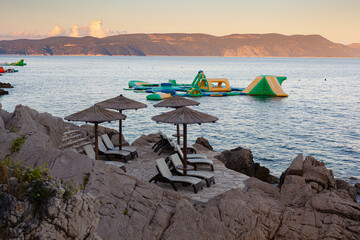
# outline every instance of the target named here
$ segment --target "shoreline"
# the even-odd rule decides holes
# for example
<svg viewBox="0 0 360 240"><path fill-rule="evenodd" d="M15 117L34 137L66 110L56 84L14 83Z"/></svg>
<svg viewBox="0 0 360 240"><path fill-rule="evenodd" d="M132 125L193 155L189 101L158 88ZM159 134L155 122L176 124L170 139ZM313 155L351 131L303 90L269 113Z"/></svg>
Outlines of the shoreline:
<svg viewBox="0 0 360 240"><path fill-rule="evenodd" d="M227 170L220 168L221 161L215 162L218 168L216 183L195 193L180 184L177 192L159 183L149 183L147 177L140 179L129 173L153 175L156 171L154 159L159 157L151 148L157 136L143 135L131 144L139 150L139 157L126 164L129 174L118 167L106 164L102 161L94 160L83 154L69 150L58 150L66 127L70 125L61 118L20 105L16 107L13 113L6 113L0 103L0 158L7 156L11 159L24 162L28 167L41 167L46 163L49 172L54 180L74 186L72 194L66 198L60 193L48 199L43 205L44 209L40 219L28 209L34 209L27 200L16 199L7 188L18 184L17 178L13 178L0 187L4 207L0 215L2 229L11 229L10 234L24 238L38 234L40 239L55 236L59 239L82 236L90 236L94 239L139 239L143 238L158 239L173 239L177 238L190 239L285 239L289 238L304 239L321 239L344 235L348 239L356 239L360 233L360 205L354 201L353 189L347 182L334 179L332 171L326 168L325 164L309 156L304 159L300 155L292 161L278 187L261 181L255 178L240 178L239 181L246 182L246 186L232 181L237 186L226 189L226 184L230 184ZM201 197L206 196L208 192L225 186L219 195L211 196L208 201L202 201ZM211 158L218 154L201 146L196 146L200 153L205 153ZM82 134L87 137L94 127L83 129ZM15 206L20 206L23 211L19 212ZM242 176L238 172L233 175ZM164 157L171 153L164 153Z"/></svg>
<svg viewBox="0 0 360 240"><path fill-rule="evenodd" d="M321 57L305 56L301 57L279 56L194 56L188 55L190 56L184 55L147 55L143 56L139 55L116 55L88 54L81 54L57 55L35 54L0 54L0 56L25 56L23 57L30 56L44 56L48 57L57 56L63 56L65 57L70 56L75 57L73 56L77 56L104 57L180 57L178 58L187 57L202 58L200 57L208 58L206 57L214 58L218 57L229 58L280 58L307 59L305 58L314 59L359 59L360 57Z"/></svg>

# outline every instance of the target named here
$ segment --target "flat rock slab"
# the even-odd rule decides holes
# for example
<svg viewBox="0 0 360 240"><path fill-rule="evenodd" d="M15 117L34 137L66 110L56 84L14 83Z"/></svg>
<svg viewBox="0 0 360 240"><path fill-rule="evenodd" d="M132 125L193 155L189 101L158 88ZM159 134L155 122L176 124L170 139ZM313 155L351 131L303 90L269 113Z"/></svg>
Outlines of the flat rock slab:
<svg viewBox="0 0 360 240"><path fill-rule="evenodd" d="M180 184L176 184L179 193L196 201L202 202L206 202L218 195L235 188L239 188L245 190L246 186L245 182L250 177L227 168L225 166L222 162L213 157L219 153L212 151L197 150L199 154L204 154L214 162L214 175L216 184L212 184L209 188L206 185L205 181L203 181L203 189L196 193L193 192L192 186L184 187ZM127 172L127 174L135 176L136 178L148 181L153 177L158 174L156 166L155 160L159 158L166 158L173 152L169 151L164 151L160 156L153 152L151 144L140 147L142 148L137 147L139 156L125 164ZM169 190L174 191L170 184L157 182L156 185ZM204 165L197 168L200 170L210 171L210 167Z"/></svg>

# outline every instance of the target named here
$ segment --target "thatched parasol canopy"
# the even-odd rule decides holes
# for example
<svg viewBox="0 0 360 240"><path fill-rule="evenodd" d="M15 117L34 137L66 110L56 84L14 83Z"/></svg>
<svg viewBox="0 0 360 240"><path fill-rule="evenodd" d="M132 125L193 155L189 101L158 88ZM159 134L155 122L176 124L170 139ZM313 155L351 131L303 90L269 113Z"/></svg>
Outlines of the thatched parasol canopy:
<svg viewBox="0 0 360 240"><path fill-rule="evenodd" d="M178 124L199 124L204 123L215 122L219 119L218 118L189 108L187 107L182 107L175 110L158 115L151 118L153 120L157 122L169 123Z"/></svg>
<svg viewBox="0 0 360 240"><path fill-rule="evenodd" d="M123 109L124 110L128 110L133 109L137 110L138 109L147 107L147 105L143 103L124 97L122 94L118 96L98 103L98 105L103 106L101 107L117 110L121 113ZM122 147L122 122L120 119L119 124L119 148L121 151Z"/></svg>
<svg viewBox="0 0 360 240"><path fill-rule="evenodd" d="M195 124L208 123L212 122L215 123L218 119L218 118L211 115L200 112L189 108L185 106L172 111L168 112L152 117L151 119L157 122L169 123L178 124L183 124L183 132L184 136L183 153L184 153L183 164L184 175L186 175L187 167L187 125L190 124Z"/></svg>
<svg viewBox="0 0 360 240"><path fill-rule="evenodd" d="M119 96L112 98L98 103L96 103L102 107L112 109L121 111L123 110L134 109L138 109L147 107L147 105L143 103L127 98L122 95L119 95Z"/></svg>
<svg viewBox="0 0 360 240"><path fill-rule="evenodd" d="M72 121L90 122L93 123L100 123L108 121L124 120L126 119L126 115L116 112L108 110L96 104L95 105L89 108L70 115L64 118L67 119L65 120Z"/></svg>
<svg viewBox="0 0 360 240"><path fill-rule="evenodd" d="M98 124L104 122L109 121L124 120L126 119L126 115L116 112L108 110L102 107L95 104L95 105L89 108L70 115L64 118L69 121L77 121L94 123L95 127L94 131L95 133L95 158L98 159L98 131L97 133Z"/></svg>
<svg viewBox="0 0 360 240"><path fill-rule="evenodd" d="M177 108L185 106L190 106L199 105L200 103L183 97L176 95L164 100L156 104L154 104L154 107L166 107Z"/></svg>
<svg viewBox="0 0 360 240"><path fill-rule="evenodd" d="M199 105L200 103L183 97L176 95L172 97L164 100L159 103L155 104L154 103L154 107L164 107L179 108L185 106L190 106ZM177 138L177 143L180 144L180 133L179 124L176 124L177 134L172 136L176 136Z"/></svg>

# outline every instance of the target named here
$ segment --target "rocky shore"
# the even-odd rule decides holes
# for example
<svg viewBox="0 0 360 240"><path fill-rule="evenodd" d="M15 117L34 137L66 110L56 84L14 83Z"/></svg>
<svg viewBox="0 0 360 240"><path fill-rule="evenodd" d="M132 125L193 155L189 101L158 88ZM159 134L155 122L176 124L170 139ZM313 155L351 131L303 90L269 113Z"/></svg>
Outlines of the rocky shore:
<svg viewBox="0 0 360 240"><path fill-rule="evenodd" d="M256 179L257 173L264 171L260 166L256 167L254 162L254 170L242 169L245 173L256 177L247 177L244 181L246 187L235 187L211 198L206 202L200 202L188 195L184 194L184 190L175 191L149 182L136 176L136 168L130 168L132 164L140 167L154 162L154 153L150 154L154 136L142 136L130 145L137 147L139 158L128 163L129 171L125 172L116 166L107 165L102 161L92 160L82 153L59 149L66 124L62 119L46 113L40 113L26 106L18 105L12 114L2 110L0 105L0 158L2 166L6 163L10 166L10 170L19 163L31 169L41 168L45 164L51 179L45 181L43 187L54 193L47 197L39 211L29 194L22 197L12 191L22 186L20 177L4 178L0 185L0 239L170 239L360 239L360 206L356 201L356 189L345 181L335 179L332 171L326 168L325 164L311 157L297 156L281 177L278 186ZM217 162L218 166L222 164L224 168L230 162L236 163L252 152L240 148L218 153L208 149L212 146L204 141L199 141L205 144L196 144L202 153L217 161L215 155L225 163ZM64 198L65 186L72 186L71 196ZM91 129L82 133L91 139ZM199 191L198 196L212 189L210 188ZM217 181L216 185L223 185L227 182ZM33 193L35 188L28 188L28 192Z"/></svg>
<svg viewBox="0 0 360 240"><path fill-rule="evenodd" d="M9 83L4 83L0 82L0 95L4 95L9 94L9 92L1 88L13 88L13 86Z"/></svg>

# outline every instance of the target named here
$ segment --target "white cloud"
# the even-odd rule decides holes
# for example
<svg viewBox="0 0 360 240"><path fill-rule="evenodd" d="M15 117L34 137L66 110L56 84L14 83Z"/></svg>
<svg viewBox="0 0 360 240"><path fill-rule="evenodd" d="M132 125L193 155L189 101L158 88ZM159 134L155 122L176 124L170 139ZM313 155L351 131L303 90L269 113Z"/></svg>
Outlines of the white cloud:
<svg viewBox="0 0 360 240"><path fill-rule="evenodd" d="M81 36L79 34L79 26L75 25L73 25L70 31L70 32L69 36L72 37L77 37Z"/></svg>
<svg viewBox="0 0 360 240"><path fill-rule="evenodd" d="M59 36L81 37L86 36L91 36L101 38L113 35L122 34L126 33L126 31L116 31L103 27L102 20L93 20L86 26L73 25L68 31L58 25L55 25L52 30L51 30L45 34L44 33L40 33L35 30L28 32L24 30L21 30L17 32L13 32L8 34L0 34L0 39L6 40L15 39L20 39L24 38L29 39L39 39L48 37Z"/></svg>
<svg viewBox="0 0 360 240"><path fill-rule="evenodd" d="M53 29L46 34L51 37L52 36L58 36L66 34L66 32L63 28L58 25L55 25Z"/></svg>

